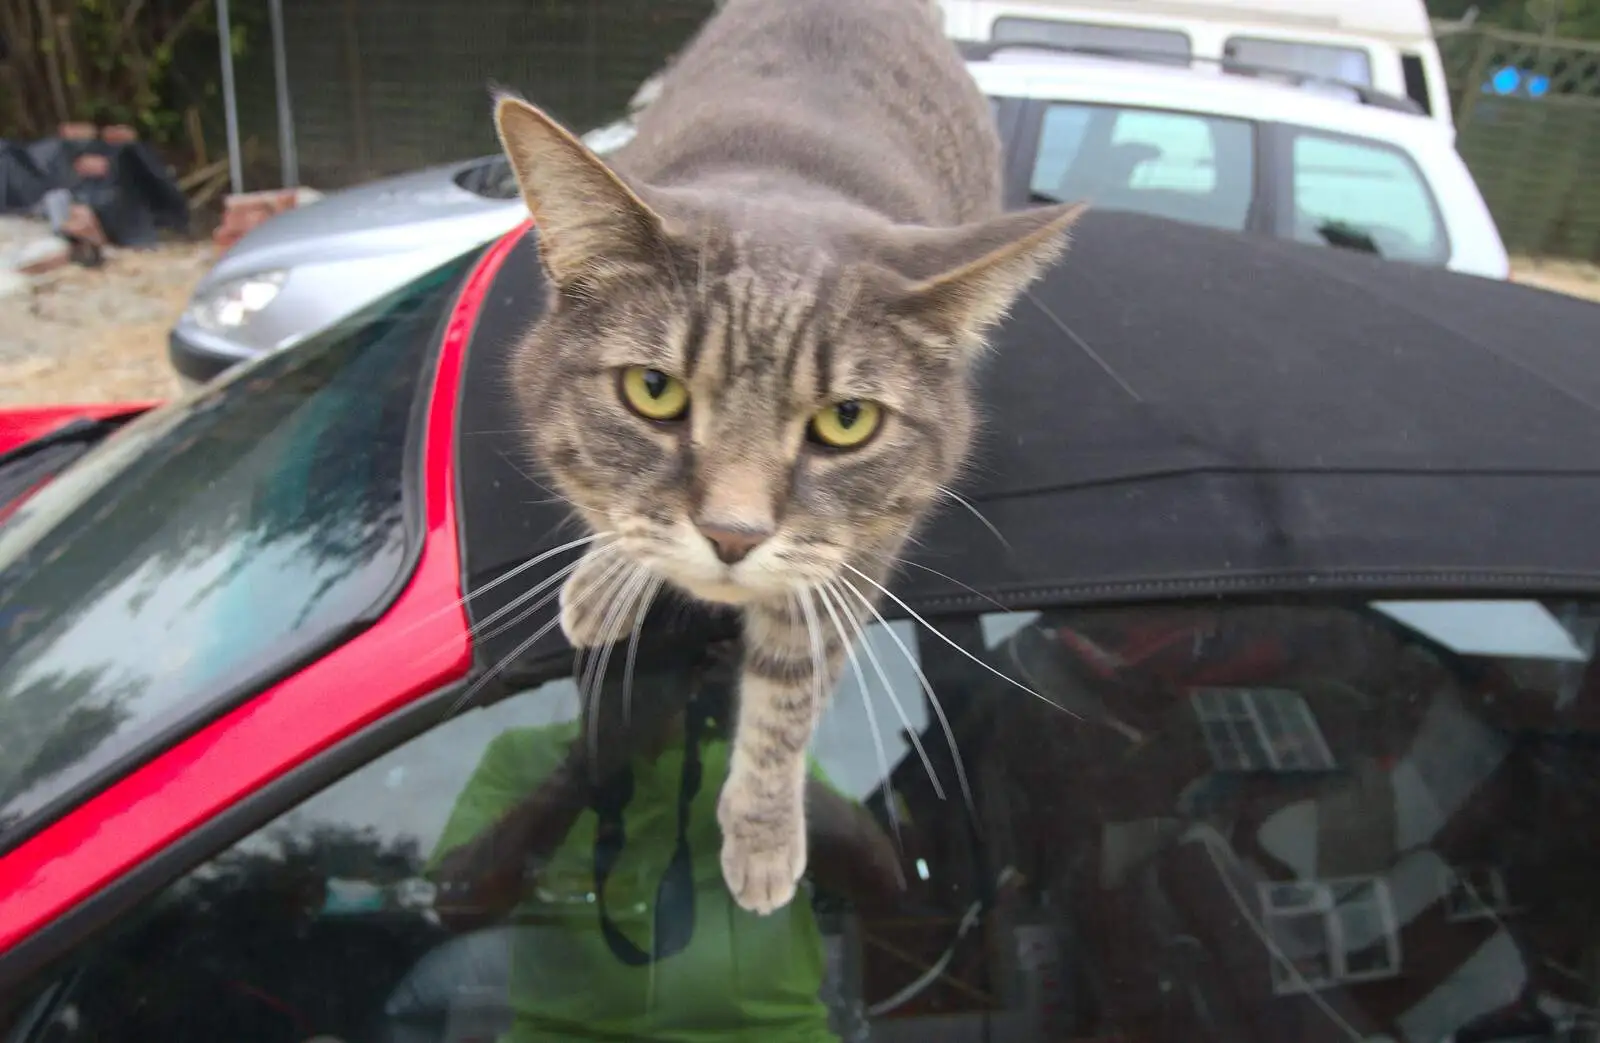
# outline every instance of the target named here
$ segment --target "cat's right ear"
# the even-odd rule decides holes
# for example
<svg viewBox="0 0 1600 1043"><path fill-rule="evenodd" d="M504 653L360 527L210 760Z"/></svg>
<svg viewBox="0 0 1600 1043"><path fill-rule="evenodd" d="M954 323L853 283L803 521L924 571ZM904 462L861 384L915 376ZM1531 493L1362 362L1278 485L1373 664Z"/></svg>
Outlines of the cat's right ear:
<svg viewBox="0 0 1600 1043"><path fill-rule="evenodd" d="M584 292L601 283L660 265L666 243L663 220L646 202L585 145L538 108L513 94L497 93L495 100L495 121L500 140L539 234L540 256L551 279L563 292Z"/></svg>

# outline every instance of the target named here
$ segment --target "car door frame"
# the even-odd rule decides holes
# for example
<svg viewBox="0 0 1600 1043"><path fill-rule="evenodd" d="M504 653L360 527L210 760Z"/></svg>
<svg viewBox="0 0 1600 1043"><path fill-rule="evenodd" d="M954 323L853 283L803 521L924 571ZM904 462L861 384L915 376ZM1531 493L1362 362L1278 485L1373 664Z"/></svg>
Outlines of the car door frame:
<svg viewBox="0 0 1600 1043"><path fill-rule="evenodd" d="M473 693L467 676L408 702L394 712L274 778L122 874L92 896L0 955L0 991L14 989L50 971L52 965L67 963L74 952L186 874L383 755L459 714ZM26 1013L19 1040L29 1040Z"/></svg>

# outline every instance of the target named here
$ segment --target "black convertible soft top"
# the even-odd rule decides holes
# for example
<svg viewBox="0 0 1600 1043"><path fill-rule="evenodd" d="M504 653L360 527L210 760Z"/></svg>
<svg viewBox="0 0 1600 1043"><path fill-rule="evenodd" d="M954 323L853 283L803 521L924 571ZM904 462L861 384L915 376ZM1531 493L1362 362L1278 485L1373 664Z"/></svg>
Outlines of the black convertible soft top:
<svg viewBox="0 0 1600 1043"><path fill-rule="evenodd" d="M1004 544L968 511L946 503L914 558L959 583L916 568L901 570L895 589L921 612L977 607L992 597L1013 608L1076 602L1333 590L1422 593L1596 591L1600 585L1600 307L1564 296L1330 249L1250 238L1131 215L1091 213L1080 223L1071 253L1015 310L983 372L988 425L961 491L1005 537ZM473 589L515 564L576 535L548 494L530 483L505 405L505 348L536 315L544 294L532 242L523 242L504 266L470 348L460 442L467 582ZM485 596L472 612L478 619L502 602Z"/></svg>

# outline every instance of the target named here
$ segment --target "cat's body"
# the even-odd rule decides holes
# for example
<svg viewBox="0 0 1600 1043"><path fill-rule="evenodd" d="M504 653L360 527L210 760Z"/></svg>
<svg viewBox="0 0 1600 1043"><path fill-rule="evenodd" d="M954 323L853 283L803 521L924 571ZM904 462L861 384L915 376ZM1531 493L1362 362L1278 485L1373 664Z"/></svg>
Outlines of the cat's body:
<svg viewBox="0 0 1600 1043"><path fill-rule="evenodd" d="M526 102L500 100L499 130L541 234L541 255L554 288L548 313L514 356L512 377L537 460L594 531L604 533L563 587L562 624L576 646L611 644L628 635L661 580L698 599L742 609L746 649L731 770L719 804L725 878L741 905L765 912L788 902L805 865L804 753L849 645L910 534L960 467L974 427L969 372L987 330L1059 249L1075 211L1060 208L1001 215L999 143L988 107L924 0L729 0L676 63L613 172Z"/></svg>
<svg viewBox="0 0 1600 1043"><path fill-rule="evenodd" d="M940 32L929 0L732 0L673 64L658 99L638 117L636 137L613 159L618 170L649 185L693 188L705 192L708 204L743 204L803 216L802 235L826 238L831 215L850 223L875 220L948 227L997 215L1001 211L1000 146L988 106L953 47Z"/></svg>

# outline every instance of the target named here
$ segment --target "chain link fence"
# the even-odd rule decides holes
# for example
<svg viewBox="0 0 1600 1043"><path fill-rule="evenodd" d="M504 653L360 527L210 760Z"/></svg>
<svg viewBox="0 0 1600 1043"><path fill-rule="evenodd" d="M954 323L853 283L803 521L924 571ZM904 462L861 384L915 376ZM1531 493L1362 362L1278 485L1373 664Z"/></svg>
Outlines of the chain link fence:
<svg viewBox="0 0 1600 1043"><path fill-rule="evenodd" d="M1512 253L1600 262L1600 42L1565 40L1489 29L1443 36L1439 41L1456 99L1457 143L1487 202Z"/></svg>
<svg viewBox="0 0 1600 1043"><path fill-rule="evenodd" d="M324 190L432 164L489 153L495 149L488 89L495 83L518 91L580 132L621 116L636 88L690 38L714 8L714 0L373 0L284 0L284 34L294 131L301 182ZM269 41L261 32L238 65L238 99L249 189L278 185L277 116ZM233 0L236 7L260 0Z"/></svg>

